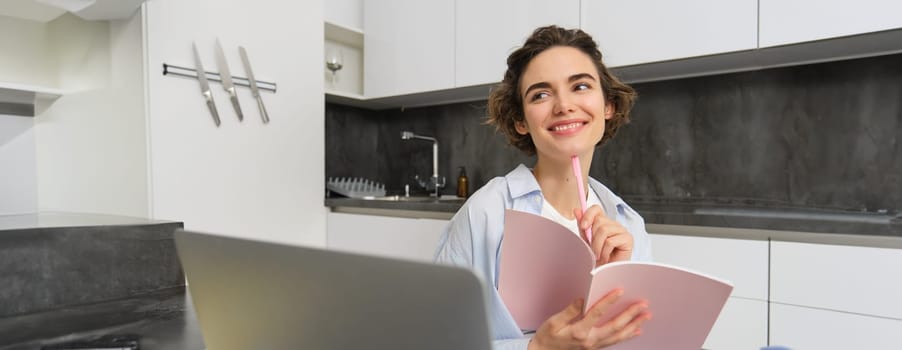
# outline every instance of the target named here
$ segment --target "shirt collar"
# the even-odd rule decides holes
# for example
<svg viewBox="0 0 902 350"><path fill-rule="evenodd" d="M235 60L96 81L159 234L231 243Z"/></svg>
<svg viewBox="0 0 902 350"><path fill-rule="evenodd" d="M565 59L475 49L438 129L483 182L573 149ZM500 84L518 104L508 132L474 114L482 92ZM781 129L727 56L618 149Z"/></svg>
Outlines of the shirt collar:
<svg viewBox="0 0 902 350"><path fill-rule="evenodd" d="M512 199L518 198L528 194L541 191L539 186L535 178L530 169L523 164L521 164L505 176L508 185L508 189Z"/></svg>
<svg viewBox="0 0 902 350"><path fill-rule="evenodd" d="M601 202L606 215L610 217L615 217L616 214L624 215L626 204L624 200L615 194L600 182L590 177L589 180L589 186L596 194ZM609 208L612 203L615 208Z"/></svg>
<svg viewBox="0 0 902 350"><path fill-rule="evenodd" d="M508 189L512 199L516 199L533 194L541 194L541 190L531 170L522 163L505 176L508 185ZM623 215L625 210L626 205L624 201L600 182L589 176L589 186L598 197L606 214L610 217L616 217L617 213ZM542 202L538 202L538 210L540 210ZM613 209L610 205L613 204Z"/></svg>

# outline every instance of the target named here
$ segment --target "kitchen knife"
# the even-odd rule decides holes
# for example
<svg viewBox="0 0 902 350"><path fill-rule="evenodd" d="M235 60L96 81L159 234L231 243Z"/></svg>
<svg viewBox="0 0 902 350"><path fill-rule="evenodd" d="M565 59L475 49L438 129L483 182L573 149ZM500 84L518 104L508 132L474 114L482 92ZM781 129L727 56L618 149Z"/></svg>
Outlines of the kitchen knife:
<svg viewBox="0 0 902 350"><path fill-rule="evenodd" d="M217 127L219 127L221 123L214 101L204 69L195 43L192 43L195 62L195 68L198 80L200 84L201 90L211 114Z"/></svg>
<svg viewBox="0 0 902 350"><path fill-rule="evenodd" d="M232 104L237 114L239 121L243 121L243 115L237 96L236 91L225 55L219 40L218 38L216 41L216 58L222 85L224 89L228 92Z"/></svg>
<svg viewBox="0 0 902 350"><path fill-rule="evenodd" d="M262 100L249 60L245 49L243 46L239 46L239 51L250 86L252 93L256 100L260 111L263 123L268 123L269 119L268 114Z"/></svg>

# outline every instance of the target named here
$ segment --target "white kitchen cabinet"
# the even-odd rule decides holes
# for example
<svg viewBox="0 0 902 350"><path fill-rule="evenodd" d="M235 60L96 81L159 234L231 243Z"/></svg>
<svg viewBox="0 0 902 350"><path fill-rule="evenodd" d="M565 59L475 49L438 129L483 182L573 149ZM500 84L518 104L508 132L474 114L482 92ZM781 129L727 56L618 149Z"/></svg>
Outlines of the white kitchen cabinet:
<svg viewBox="0 0 902 350"><path fill-rule="evenodd" d="M658 234L651 234L653 259L659 262L683 267L731 281L734 286L732 296L766 301L768 290L768 242L763 240L749 240Z"/></svg>
<svg viewBox="0 0 902 350"><path fill-rule="evenodd" d="M454 0L423 1L413 0L385 0L364 2L364 27L366 28L364 38L364 95L368 98L376 98L454 88L455 53L454 46Z"/></svg>
<svg viewBox="0 0 902 350"><path fill-rule="evenodd" d="M794 305L902 320L902 302L898 301L902 293L902 249L862 247L786 242L772 242L771 253L771 302Z"/></svg>
<svg viewBox="0 0 902 350"><path fill-rule="evenodd" d="M734 284L734 289L704 344L704 348L717 349L756 349L767 344L767 329L768 325L767 302L768 275L768 242L761 240L749 240L686 236L663 234L650 234L654 261L683 267L730 281Z"/></svg>
<svg viewBox="0 0 902 350"><path fill-rule="evenodd" d="M703 345L703 349L758 349L767 344L768 320L768 305L766 301L741 298L730 296Z"/></svg>
<svg viewBox="0 0 902 350"><path fill-rule="evenodd" d="M607 65L612 67L632 65L753 49L757 49L757 0L734 0L728 1L712 0L663 1L641 0L635 1L581 0L581 26L599 43Z"/></svg>
<svg viewBox="0 0 902 350"><path fill-rule="evenodd" d="M861 34L892 29L902 28L902 2L883 0L863 0L854 2L834 0L760 0L760 47L768 47Z"/></svg>
<svg viewBox="0 0 902 350"><path fill-rule="evenodd" d="M455 84L459 87L500 82L506 69L506 58L511 52L522 44L536 27L553 24L567 28L579 28L579 0L554 1L554 2L530 0L526 1L506 0L458 0L455 3L456 61Z"/></svg>
<svg viewBox="0 0 902 350"><path fill-rule="evenodd" d="M386 257L405 259L426 262L431 262L441 234L448 222L447 220L405 218L329 212L327 222L327 249Z"/></svg>
<svg viewBox="0 0 902 350"><path fill-rule="evenodd" d="M852 349L899 349L902 342L902 320L883 318L829 310L779 304L772 304L770 309L771 315L770 344L782 346L794 349L843 350ZM868 298L871 291L865 288L857 288L858 292L848 298ZM884 305L899 304L897 295L895 299L881 300Z"/></svg>
<svg viewBox="0 0 902 350"><path fill-rule="evenodd" d="M362 32L363 26L363 21L362 17L363 9L363 0L330 0L328 1L323 1L323 16L325 22L334 24L341 27L355 29Z"/></svg>
<svg viewBox="0 0 902 350"><path fill-rule="evenodd" d="M896 349L902 342L902 304L899 300L902 290L902 250L898 249L785 242L771 242L771 345L783 345L795 349Z"/></svg>

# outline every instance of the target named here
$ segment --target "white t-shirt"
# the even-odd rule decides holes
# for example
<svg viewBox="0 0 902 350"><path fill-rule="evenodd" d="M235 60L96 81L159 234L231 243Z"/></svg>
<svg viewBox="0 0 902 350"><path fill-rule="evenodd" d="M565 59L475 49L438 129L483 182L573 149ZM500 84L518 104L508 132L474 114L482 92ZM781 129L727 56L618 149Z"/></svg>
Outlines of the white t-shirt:
<svg viewBox="0 0 902 350"><path fill-rule="evenodd" d="M581 237L577 221L576 219L569 219L562 215L552 206L549 203L543 196L543 202L541 212L541 216L552 220L562 225ZM601 202L594 190L588 190L587 207L597 205L601 206Z"/></svg>

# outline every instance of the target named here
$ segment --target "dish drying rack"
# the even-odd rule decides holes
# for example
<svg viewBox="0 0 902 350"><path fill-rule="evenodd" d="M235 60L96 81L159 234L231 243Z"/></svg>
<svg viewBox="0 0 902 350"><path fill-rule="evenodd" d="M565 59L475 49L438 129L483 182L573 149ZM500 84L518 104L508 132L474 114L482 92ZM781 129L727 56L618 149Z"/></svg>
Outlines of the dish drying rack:
<svg viewBox="0 0 902 350"><path fill-rule="evenodd" d="M327 189L343 196L351 198L384 197L386 193L384 184L363 178L343 177L334 178L330 177L326 182Z"/></svg>

